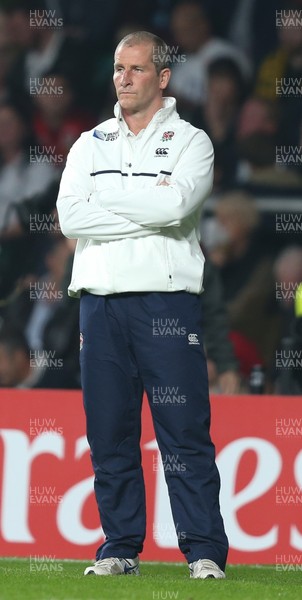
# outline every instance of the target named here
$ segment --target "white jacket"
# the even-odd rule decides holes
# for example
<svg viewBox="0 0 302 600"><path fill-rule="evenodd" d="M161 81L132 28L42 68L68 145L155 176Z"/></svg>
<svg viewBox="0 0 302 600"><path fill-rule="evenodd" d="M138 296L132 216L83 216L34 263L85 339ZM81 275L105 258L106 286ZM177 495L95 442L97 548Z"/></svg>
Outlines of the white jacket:
<svg viewBox="0 0 302 600"><path fill-rule="evenodd" d="M115 118L109 119L90 131L83 133L71 148L62 177L57 206L62 233L67 237L78 239L74 260L72 278L69 288L69 296L79 296L82 289L100 295L133 291L162 291L169 292L185 290L191 293L201 293L202 287L204 258L199 245L199 223L202 204L211 191L213 176L213 146L206 133L179 118L174 98L164 98L164 107L156 113L146 128L135 137L129 130L121 114L119 104L115 106ZM158 185L164 181L170 185Z"/></svg>

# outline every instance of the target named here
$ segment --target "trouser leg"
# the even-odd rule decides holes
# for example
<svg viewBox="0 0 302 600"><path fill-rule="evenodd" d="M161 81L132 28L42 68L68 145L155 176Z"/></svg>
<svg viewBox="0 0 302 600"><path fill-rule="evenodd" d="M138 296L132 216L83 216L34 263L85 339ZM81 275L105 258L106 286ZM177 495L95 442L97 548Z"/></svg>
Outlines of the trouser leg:
<svg viewBox="0 0 302 600"><path fill-rule="evenodd" d="M80 330L83 337L83 346L80 354L81 374L87 426L87 434L95 476L95 493L103 529L106 537L105 542L97 549L97 559L113 556L117 557L132 558L142 551L146 525L145 494L140 451L142 384L137 371L127 336L126 320L124 314L124 298L86 294L82 296L80 307Z"/></svg>
<svg viewBox="0 0 302 600"><path fill-rule="evenodd" d="M138 365L148 397L152 413L156 435L162 458L175 526L177 530L180 549L189 563L200 558L212 559L224 570L228 549L228 543L220 513L219 500L220 479L215 462L215 450L209 434L210 420L210 411L206 363L202 343L201 310L201 301L200 296L182 293L147 294L133 299L133 305L131 325Z"/></svg>

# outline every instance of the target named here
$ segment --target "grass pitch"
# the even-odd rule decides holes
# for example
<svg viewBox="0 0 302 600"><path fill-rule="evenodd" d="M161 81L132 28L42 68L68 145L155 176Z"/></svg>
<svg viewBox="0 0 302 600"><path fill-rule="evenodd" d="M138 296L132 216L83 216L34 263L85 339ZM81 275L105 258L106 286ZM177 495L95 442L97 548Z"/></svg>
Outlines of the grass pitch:
<svg viewBox="0 0 302 600"><path fill-rule="evenodd" d="M294 569L282 570L275 566L227 566L227 580L189 580L187 564L163 563L141 563L141 577L130 576L102 577L93 576L83 577L83 571L89 562L54 560L50 558L36 561L34 557L30 559L0 559L0 600L204 600L302 600L302 572Z"/></svg>

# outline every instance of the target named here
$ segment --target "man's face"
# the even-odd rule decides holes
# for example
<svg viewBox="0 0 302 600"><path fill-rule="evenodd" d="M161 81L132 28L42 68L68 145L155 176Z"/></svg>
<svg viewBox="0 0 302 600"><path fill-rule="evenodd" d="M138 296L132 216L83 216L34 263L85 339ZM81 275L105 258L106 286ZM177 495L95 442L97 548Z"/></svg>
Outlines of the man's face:
<svg viewBox="0 0 302 600"><path fill-rule="evenodd" d="M134 114L152 109L157 110L162 97L162 91L167 85L169 79L170 73L169 69L164 69L158 76L152 59L153 45L146 43L142 43L132 46L127 46L123 45L117 48L115 55L114 72L113 79L118 100L123 110L129 114Z"/></svg>

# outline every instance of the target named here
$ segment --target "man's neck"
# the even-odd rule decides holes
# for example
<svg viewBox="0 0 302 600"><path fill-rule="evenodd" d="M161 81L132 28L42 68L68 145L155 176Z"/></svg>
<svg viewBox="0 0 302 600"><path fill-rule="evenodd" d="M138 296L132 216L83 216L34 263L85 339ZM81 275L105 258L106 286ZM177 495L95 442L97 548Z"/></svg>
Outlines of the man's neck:
<svg viewBox="0 0 302 600"><path fill-rule="evenodd" d="M146 128L154 116L163 106L163 100L157 106L153 107L153 109L145 112L129 113L125 110L122 110L122 114L125 121L129 129L134 135L138 135L141 130Z"/></svg>

